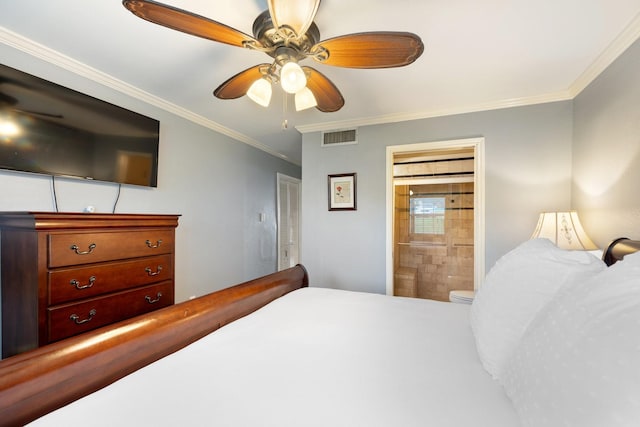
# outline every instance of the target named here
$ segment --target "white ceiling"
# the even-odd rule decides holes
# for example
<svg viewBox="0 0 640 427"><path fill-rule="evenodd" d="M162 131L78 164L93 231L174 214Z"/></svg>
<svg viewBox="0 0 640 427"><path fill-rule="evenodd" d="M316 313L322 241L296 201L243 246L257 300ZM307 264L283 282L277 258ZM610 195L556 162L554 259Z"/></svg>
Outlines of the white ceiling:
<svg viewBox="0 0 640 427"><path fill-rule="evenodd" d="M346 99L345 107L334 113L321 113L316 109L296 113L291 99L285 112L282 93L276 89L270 108L260 107L246 97L223 101L213 97L212 92L219 84L240 71L262 62L272 62L265 54L197 38L144 21L128 12L118 0L0 0L0 40L24 50L46 51L48 60L65 65L67 57L74 58L74 68L87 66L89 76L95 71L101 82L130 93L298 164L301 160L301 131L337 129L365 124L381 123L572 98L624 49L640 36L640 0L403 0L385 1L323 0L315 20L323 39L350 33L372 31L408 31L420 35L425 45L424 55L408 67L379 70L362 70L331 67L306 60L333 81ZM167 4L199 14L250 34L253 21L266 7L266 0L163 0ZM282 121L287 118L288 129L282 130Z"/></svg>

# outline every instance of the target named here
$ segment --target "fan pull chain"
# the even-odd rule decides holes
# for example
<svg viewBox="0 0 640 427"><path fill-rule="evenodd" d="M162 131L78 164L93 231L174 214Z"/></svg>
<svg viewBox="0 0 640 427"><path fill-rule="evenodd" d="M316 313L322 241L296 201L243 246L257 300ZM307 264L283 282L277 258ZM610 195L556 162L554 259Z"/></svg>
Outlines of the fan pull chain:
<svg viewBox="0 0 640 427"><path fill-rule="evenodd" d="M288 129L288 121L286 117L287 109L287 103L288 99L287 94L283 92L283 120L281 126L281 128L284 132L284 130Z"/></svg>

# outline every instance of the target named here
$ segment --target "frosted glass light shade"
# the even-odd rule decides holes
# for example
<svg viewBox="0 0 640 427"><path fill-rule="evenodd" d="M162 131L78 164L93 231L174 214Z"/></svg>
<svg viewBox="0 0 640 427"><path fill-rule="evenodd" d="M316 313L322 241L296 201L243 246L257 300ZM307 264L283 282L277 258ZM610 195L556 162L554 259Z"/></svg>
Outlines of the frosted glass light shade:
<svg viewBox="0 0 640 427"><path fill-rule="evenodd" d="M261 106L266 107L269 105L272 94L272 87L270 82L263 78L260 78L252 84L247 92L247 96L255 102Z"/></svg>
<svg viewBox="0 0 640 427"><path fill-rule="evenodd" d="M566 212L544 212L540 214L538 223L534 232L530 238L546 238L550 240L560 248L571 250L594 250L598 249L597 247L588 236L582 226L576 211L570 211Z"/></svg>
<svg viewBox="0 0 640 427"><path fill-rule="evenodd" d="M303 70L297 63L293 62L288 62L281 68L280 75L280 79L283 90L288 93L294 94L296 93L306 86L306 77Z"/></svg>
<svg viewBox="0 0 640 427"><path fill-rule="evenodd" d="M287 26L293 30L299 36L304 35L313 21L321 0L268 0L268 5L269 11L274 27L277 29L283 26Z"/></svg>
<svg viewBox="0 0 640 427"><path fill-rule="evenodd" d="M317 106L317 101L315 97L309 88L305 87L295 93L295 103L296 111L300 111Z"/></svg>

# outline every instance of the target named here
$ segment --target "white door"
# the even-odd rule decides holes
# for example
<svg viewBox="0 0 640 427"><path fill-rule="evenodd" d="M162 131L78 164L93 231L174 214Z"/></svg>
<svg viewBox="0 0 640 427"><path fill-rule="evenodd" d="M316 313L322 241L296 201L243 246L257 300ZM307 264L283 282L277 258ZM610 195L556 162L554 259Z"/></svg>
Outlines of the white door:
<svg viewBox="0 0 640 427"><path fill-rule="evenodd" d="M294 266L299 263L299 241L301 181L296 178L281 174L277 174L277 200L278 244L278 270L282 270Z"/></svg>

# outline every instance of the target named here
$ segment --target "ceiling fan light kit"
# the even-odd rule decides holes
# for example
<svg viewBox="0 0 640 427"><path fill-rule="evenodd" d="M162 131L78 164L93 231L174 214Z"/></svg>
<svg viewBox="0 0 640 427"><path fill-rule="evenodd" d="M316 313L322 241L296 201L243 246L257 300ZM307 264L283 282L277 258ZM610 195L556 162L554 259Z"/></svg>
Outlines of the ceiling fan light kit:
<svg viewBox="0 0 640 427"><path fill-rule="evenodd" d="M284 91L291 94L294 94L306 87L306 77L303 70L296 62L292 61L285 63L280 72L280 79L281 85Z"/></svg>
<svg viewBox="0 0 640 427"><path fill-rule="evenodd" d="M311 91L308 87L305 87L295 93L295 101L296 111L300 111L317 106L317 101L315 97Z"/></svg>
<svg viewBox="0 0 640 427"><path fill-rule="evenodd" d="M300 66L299 62L309 58L326 65L351 68L389 68L406 66L414 62L423 53L424 45L417 35L406 32L373 32L349 34L322 41L314 19L321 0L268 0L268 9L260 14L253 23L253 37L221 23L177 8L149 0L123 0L123 5L136 16L159 25L196 36L231 45L261 51L273 58L272 64L260 64L240 72L221 84L213 93L218 99L235 99L246 95L259 105L268 106L272 95L272 85L279 83L286 93L294 94L297 111L313 107L323 112L337 112L344 104L344 98L336 86L326 76L310 66Z"/></svg>
<svg viewBox="0 0 640 427"><path fill-rule="evenodd" d="M247 96L252 100L258 104L264 107L268 106L270 102L272 94L272 87L270 82L265 78L259 78L253 82L248 91Z"/></svg>

